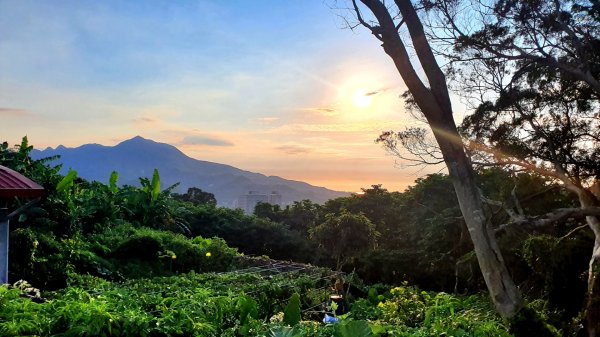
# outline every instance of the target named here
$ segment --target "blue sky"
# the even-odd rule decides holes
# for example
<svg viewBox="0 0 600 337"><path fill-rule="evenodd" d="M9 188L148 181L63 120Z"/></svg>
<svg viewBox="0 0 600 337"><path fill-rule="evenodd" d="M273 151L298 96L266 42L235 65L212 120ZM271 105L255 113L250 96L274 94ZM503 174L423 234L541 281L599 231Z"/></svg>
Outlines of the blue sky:
<svg viewBox="0 0 600 337"><path fill-rule="evenodd" d="M37 148L57 145L76 146L86 143L114 144L137 135L172 144L194 158L229 164L248 170L299 180L335 189L353 191L381 182L390 189L401 189L423 173L398 168L394 159L373 142L380 132L413 124L397 96L404 91L403 84L378 42L364 30L349 31L338 16L349 13L331 7L335 1L308 0L184 1L44 1L0 0L0 121L1 140L16 143L26 134ZM360 95L372 91L380 92L367 101Z"/></svg>

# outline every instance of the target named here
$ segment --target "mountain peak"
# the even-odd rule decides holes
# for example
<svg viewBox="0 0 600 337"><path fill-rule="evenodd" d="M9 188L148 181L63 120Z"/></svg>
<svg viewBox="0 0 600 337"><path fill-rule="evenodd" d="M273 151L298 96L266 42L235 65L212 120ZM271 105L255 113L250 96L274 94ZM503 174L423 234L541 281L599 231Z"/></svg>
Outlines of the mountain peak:
<svg viewBox="0 0 600 337"><path fill-rule="evenodd" d="M130 185L136 185L141 177L151 176L154 169L158 169L164 186L169 186L180 182L177 192L183 192L190 187L197 187L214 194L220 205L234 207L237 198L251 191L277 191L283 195L282 202L287 203L308 199L321 203L331 198L348 195L346 193L334 191L300 182L249 172L227 165L198 160L187 156L174 146L144 138L140 136L135 136L112 147L88 144L75 148L64 148L60 153L61 157L57 161L62 164L64 173L70 168L75 169L81 177L90 180L105 181L112 171L117 171L120 176L120 183ZM36 154L37 157L42 158L54 155L55 151L47 149Z"/></svg>
<svg viewBox="0 0 600 337"><path fill-rule="evenodd" d="M117 145L132 143L157 143L152 140L144 138L141 136L138 135L130 139L128 139L123 141L118 144Z"/></svg>

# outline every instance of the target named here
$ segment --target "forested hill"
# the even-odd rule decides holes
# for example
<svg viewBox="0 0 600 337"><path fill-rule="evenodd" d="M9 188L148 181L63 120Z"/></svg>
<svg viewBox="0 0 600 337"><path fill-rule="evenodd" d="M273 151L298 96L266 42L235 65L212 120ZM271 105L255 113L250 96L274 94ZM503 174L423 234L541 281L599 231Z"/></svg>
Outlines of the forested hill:
<svg viewBox="0 0 600 337"><path fill-rule="evenodd" d="M159 169L163 188L179 182L180 184L176 191L182 192L193 186L214 194L220 206L232 207L239 196L253 190L265 192L278 191L281 195L284 203L308 199L319 204L333 198L349 195L347 193L335 191L302 182L284 179L276 176L266 176L262 174L246 171L227 165L194 159L187 156L172 145L157 142L137 136L112 147L95 144L88 144L75 148L59 146L55 149L50 148L40 151L36 150L32 151L32 158L37 159L58 155L61 157L53 163L63 165L61 173L66 173L70 167L77 171L80 177L106 183L112 171L117 171L120 176L119 180L120 184L139 185L139 177L151 177L154 168Z"/></svg>

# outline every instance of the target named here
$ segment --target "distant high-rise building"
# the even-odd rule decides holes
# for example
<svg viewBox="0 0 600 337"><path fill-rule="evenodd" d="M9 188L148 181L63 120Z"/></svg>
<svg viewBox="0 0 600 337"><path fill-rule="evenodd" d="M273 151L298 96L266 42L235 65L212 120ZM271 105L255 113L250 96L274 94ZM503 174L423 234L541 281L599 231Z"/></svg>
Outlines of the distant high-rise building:
<svg viewBox="0 0 600 337"><path fill-rule="evenodd" d="M245 213L249 214L253 214L256 206L259 202L265 203L269 203L275 205L282 205L282 196L277 191L273 191L269 194L262 193L258 191L249 191L248 193L240 196L237 201L237 208L243 209Z"/></svg>
<svg viewBox="0 0 600 337"><path fill-rule="evenodd" d="M270 195L269 196L269 203L273 205L277 205L281 206L282 204L282 196L276 191L272 191Z"/></svg>

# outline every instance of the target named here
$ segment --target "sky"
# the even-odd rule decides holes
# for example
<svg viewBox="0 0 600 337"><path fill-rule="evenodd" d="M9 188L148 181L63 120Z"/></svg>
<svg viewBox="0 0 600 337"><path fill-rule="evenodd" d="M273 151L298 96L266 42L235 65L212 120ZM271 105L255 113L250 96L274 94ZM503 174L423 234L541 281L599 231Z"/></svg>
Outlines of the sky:
<svg viewBox="0 0 600 337"><path fill-rule="evenodd" d="M373 142L382 131L399 130L418 123L405 110L399 95L405 91L405 86L377 40L364 29L348 30L341 17L350 15L342 9L332 9L333 0L309 0L85 1L48 1L0 0L0 140L16 145L26 134L31 144L40 149L62 145L73 147L88 143L113 145L137 135L173 145L193 158L227 164L246 170L296 180L341 191L357 191L377 183L390 190L401 190L424 174L423 168L409 167Z"/></svg>

